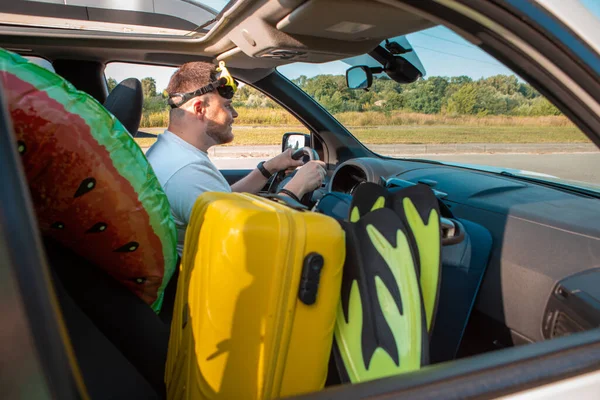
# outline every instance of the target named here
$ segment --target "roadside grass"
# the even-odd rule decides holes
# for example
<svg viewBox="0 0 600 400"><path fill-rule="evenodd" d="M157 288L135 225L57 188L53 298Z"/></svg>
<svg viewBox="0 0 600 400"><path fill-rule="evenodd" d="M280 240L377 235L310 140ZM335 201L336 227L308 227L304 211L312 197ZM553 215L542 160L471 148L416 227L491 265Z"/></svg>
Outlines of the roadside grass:
<svg viewBox="0 0 600 400"><path fill-rule="evenodd" d="M416 126L431 126L435 125L454 126L553 126L571 126L572 124L565 116L550 116L528 117L507 116L503 115L497 116L481 116L461 115L439 114L424 114L398 111L390 112L380 112L369 111L365 112L347 112L335 114L335 118L346 126Z"/></svg>
<svg viewBox="0 0 600 400"><path fill-rule="evenodd" d="M364 144L450 144L473 143L586 143L590 140L574 126L556 127L512 126L416 126L356 128L350 131Z"/></svg>
<svg viewBox="0 0 600 400"><path fill-rule="evenodd" d="M572 126L571 122L564 116L541 116L537 117L499 116L483 116L440 114L424 114L401 111L384 112L380 111L366 111L364 112L346 112L334 114L334 117L347 127L388 126L424 126L440 125L467 126ZM285 126L298 125L299 123L295 117L285 110L280 108L254 108L236 107L239 115L235 123L239 125L262 126ZM141 126L146 128L153 127L162 127L168 125L168 110L159 113L145 114L142 119Z"/></svg>
<svg viewBox="0 0 600 400"><path fill-rule="evenodd" d="M355 126L347 126L350 131L362 142L366 144L433 144L490 143L588 143L589 139L572 124L562 125L530 125L525 121L521 121L521 125L516 124L510 125L474 125L464 124L428 125L372 126L367 127ZM298 132L307 133L306 128L302 126L259 126L233 125L233 131L236 139L228 146L251 145L281 145L281 137L286 132ZM155 139L151 138L139 138L135 140L141 147L147 147L154 143ZM165 128L139 128L145 132L159 134L163 132ZM555 117L536 117L541 119Z"/></svg>

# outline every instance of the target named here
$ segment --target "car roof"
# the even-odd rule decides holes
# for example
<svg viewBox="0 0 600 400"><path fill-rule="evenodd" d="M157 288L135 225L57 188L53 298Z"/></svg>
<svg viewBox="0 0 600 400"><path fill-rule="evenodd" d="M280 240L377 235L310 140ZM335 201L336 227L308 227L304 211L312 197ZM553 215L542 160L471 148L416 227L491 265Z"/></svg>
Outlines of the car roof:
<svg viewBox="0 0 600 400"><path fill-rule="evenodd" d="M254 0L188 0L152 0L153 8L134 5L147 2L103 0L75 0L66 5L56 0L17 0L0 4L0 46L23 54L43 57L52 60L60 58L105 62L116 61L177 66L191 60L225 60L232 68L268 70L278 66L294 62L321 63L363 54L371 50L386 38L407 34L435 26L432 22L414 13L389 5L365 0L321 1L289 0L282 1ZM207 5L218 5L217 10Z"/></svg>

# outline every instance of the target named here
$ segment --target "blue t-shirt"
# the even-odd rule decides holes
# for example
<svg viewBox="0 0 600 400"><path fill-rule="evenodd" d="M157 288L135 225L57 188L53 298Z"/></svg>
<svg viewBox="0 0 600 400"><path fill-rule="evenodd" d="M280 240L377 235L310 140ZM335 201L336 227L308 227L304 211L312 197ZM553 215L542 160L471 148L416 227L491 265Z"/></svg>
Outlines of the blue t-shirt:
<svg viewBox="0 0 600 400"><path fill-rule="evenodd" d="M231 187L221 173L208 157L207 154L166 129L163 134L159 135L155 144L147 151L146 156L152 167L169 200L177 231L177 251L181 257L183 251L183 244L192 208L198 196L205 192L231 192Z"/></svg>

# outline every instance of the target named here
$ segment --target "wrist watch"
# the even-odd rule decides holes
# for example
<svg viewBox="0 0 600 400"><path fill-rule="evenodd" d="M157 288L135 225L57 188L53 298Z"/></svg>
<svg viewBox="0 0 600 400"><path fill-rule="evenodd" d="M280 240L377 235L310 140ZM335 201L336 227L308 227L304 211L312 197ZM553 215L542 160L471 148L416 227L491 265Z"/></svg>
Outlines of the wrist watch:
<svg viewBox="0 0 600 400"><path fill-rule="evenodd" d="M265 161L261 161L257 166L257 168L262 174L265 178L269 179L272 175L264 166Z"/></svg>

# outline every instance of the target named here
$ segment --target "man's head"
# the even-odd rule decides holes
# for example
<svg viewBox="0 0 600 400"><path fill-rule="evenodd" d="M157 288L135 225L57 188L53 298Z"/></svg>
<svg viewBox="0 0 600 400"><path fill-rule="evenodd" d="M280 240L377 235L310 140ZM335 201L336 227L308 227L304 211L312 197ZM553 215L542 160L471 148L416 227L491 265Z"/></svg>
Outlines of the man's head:
<svg viewBox="0 0 600 400"><path fill-rule="evenodd" d="M203 62L191 62L182 65L173 75L166 90L176 104L185 101L177 107L170 110L170 117L169 130L179 135L192 144L204 150L213 145L228 143L233 140L231 125L238 114L234 109L231 103L231 99L224 98L215 90L191 98L187 100L174 94L191 93L216 81L218 73L214 64Z"/></svg>

